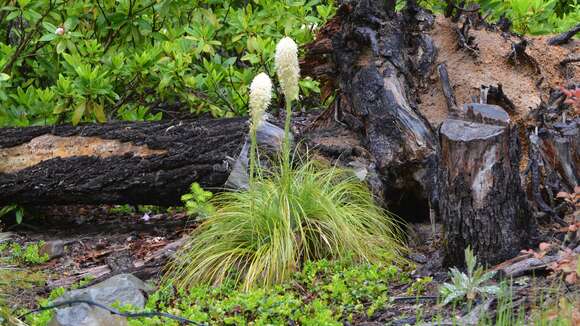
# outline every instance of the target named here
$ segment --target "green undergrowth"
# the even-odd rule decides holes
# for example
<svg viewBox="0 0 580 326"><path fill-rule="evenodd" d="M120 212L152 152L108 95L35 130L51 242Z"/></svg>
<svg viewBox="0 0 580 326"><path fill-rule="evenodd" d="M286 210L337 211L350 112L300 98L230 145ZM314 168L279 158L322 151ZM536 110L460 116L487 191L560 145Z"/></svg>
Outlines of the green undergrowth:
<svg viewBox="0 0 580 326"><path fill-rule="evenodd" d="M0 243L0 262L6 264L19 265L23 266L30 265L35 265L42 264L48 261L49 257L47 254L41 254L40 251L45 242L41 241L36 243L32 243L24 246L14 242L8 242Z"/></svg>
<svg viewBox="0 0 580 326"><path fill-rule="evenodd" d="M377 316L386 310L396 310L399 303L393 302L395 297L430 295L427 289L438 286L429 278L413 279L410 272L412 266L379 265L363 264L353 265L351 261L337 262L322 260L315 262L308 262L301 273L295 273L291 279L279 285L268 288L258 287L245 291L229 282L217 287L197 286L188 291L170 286L150 294L145 309L114 306L119 310L127 312L155 311L168 313L189 319L203 325L343 325L347 322L354 325ZM478 324L482 326L492 325L509 326L539 325L544 326L574 326L574 313L578 314L579 293L565 293L565 286L556 282L545 287L534 285L523 305L520 297L515 295L516 289L504 282L496 302ZM426 303L414 305L417 321L436 322L450 321L450 316L462 316L465 312L461 303L452 307ZM143 326L164 325L177 326L178 322L163 317L128 319L129 326ZM28 315L24 321L31 326L47 326L55 311L48 310ZM39 300L39 306L46 306L64 293L63 287L53 290L49 297ZM12 316L19 316L26 311L22 309L12 312ZM0 303L0 316L11 309L2 309ZM430 308L435 314L428 318ZM401 310L401 314L408 313L408 310Z"/></svg>
<svg viewBox="0 0 580 326"><path fill-rule="evenodd" d="M316 262L308 262L300 273L295 273L291 279L279 285L267 288L259 287L244 291L230 282L217 287L207 286L192 287L189 291L167 287L156 292L150 296L145 309L165 312L209 325L287 325L293 323L301 325L341 325L346 321L353 321L373 315L388 303L392 294L391 286L412 285L413 281L408 272L409 268L401 268L393 265L385 266L366 264L354 265L350 262L335 262L321 260ZM178 325L178 323L165 318L151 318L129 319L129 325L134 326L167 325ZM46 311L29 317L26 321L29 325L46 325L54 312ZM44 305L59 296L53 294L50 299L43 300L39 304ZM125 311L138 310L125 307Z"/></svg>

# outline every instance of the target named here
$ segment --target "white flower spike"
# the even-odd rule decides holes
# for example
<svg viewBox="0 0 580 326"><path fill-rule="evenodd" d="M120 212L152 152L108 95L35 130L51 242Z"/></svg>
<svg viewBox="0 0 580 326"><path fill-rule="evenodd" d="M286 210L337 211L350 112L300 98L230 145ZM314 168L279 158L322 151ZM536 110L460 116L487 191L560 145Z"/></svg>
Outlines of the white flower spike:
<svg viewBox="0 0 580 326"><path fill-rule="evenodd" d="M297 44L289 37L285 37L280 40L276 47L275 64L277 75L282 89L287 100L292 101L298 99L299 91L298 81L299 81L300 72L298 60L298 51Z"/></svg>
<svg viewBox="0 0 580 326"><path fill-rule="evenodd" d="M250 97L249 102L251 117L251 127L255 131L263 120L264 118L264 114L269 105L271 101L272 95L272 83L269 77L265 73L261 73L255 76L250 86Z"/></svg>

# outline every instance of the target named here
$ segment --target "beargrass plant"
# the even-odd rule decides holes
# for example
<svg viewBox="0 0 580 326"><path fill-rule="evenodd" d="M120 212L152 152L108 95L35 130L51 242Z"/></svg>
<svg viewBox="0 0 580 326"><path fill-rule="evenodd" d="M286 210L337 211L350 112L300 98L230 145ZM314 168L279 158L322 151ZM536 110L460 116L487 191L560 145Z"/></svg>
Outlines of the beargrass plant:
<svg viewBox="0 0 580 326"><path fill-rule="evenodd" d="M263 119L263 114L270 102L271 82L266 74L259 74L252 83L250 90L250 108L252 113L250 133L251 142L249 186L247 190L217 194L210 202L217 208L194 232L169 266L165 281L179 288L191 288L199 284L221 284L227 281L232 281L247 290L257 285L268 286L285 281L306 262L322 259L340 259L348 257L358 262L387 263L398 260L403 249L398 237L398 229L392 217L375 204L371 191L347 169L326 165L306 157L301 159L296 155L291 156L290 129L292 101L298 98L298 87L299 73L296 44L289 38L285 38L277 45L275 65L286 102L285 139L279 156L272 168L266 169L260 166L257 159L256 130Z"/></svg>

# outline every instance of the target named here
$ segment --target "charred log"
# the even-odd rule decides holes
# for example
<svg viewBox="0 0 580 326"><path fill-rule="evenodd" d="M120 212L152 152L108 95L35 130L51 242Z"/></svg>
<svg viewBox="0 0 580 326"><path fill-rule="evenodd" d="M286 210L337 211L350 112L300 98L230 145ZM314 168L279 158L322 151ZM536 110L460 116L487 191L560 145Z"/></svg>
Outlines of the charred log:
<svg viewBox="0 0 580 326"><path fill-rule="evenodd" d="M240 153L247 131L246 120L237 118L216 120L203 119L178 122L169 121L150 123L113 123L102 125L40 127L0 129L0 206L12 203L41 205L64 204L89 204L112 203L175 205L191 183L198 182L205 187L222 187L229 175L232 159Z"/></svg>
<svg viewBox="0 0 580 326"><path fill-rule="evenodd" d="M456 113L458 110L457 102L450 82L448 73L447 68L445 64L440 64L438 67L439 78L440 78L442 89L447 103L447 107L450 113Z"/></svg>

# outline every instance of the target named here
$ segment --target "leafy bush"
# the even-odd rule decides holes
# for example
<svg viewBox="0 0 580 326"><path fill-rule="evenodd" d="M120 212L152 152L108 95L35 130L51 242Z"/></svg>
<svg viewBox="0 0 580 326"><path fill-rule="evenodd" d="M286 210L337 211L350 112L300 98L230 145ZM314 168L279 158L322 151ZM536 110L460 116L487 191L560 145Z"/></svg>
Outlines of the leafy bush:
<svg viewBox="0 0 580 326"><path fill-rule="evenodd" d="M577 0L468 0L466 5L475 4L479 4L484 14L490 16L492 21L497 21L500 17L504 16L510 20L513 24L513 30L518 33L535 35L544 34L557 33L565 31L577 24L580 19L580 2ZM447 0L424 0L418 2L423 6L438 13L442 13L447 5ZM453 0L456 5L462 3L457 0ZM399 8L404 1L398 0Z"/></svg>
<svg viewBox="0 0 580 326"><path fill-rule="evenodd" d="M52 124L58 122L105 121L109 119L142 120L159 120L163 112L173 108L182 108L195 114L209 113L217 117L246 114L247 106L246 87L258 70L273 70L271 59L276 40L285 35L293 36L300 44L312 40L314 30L334 13L333 1L315 0L255 0L251 1L179 0L37 0L8 1L0 9L0 30L6 31L6 38L0 39L0 126L18 126ZM305 79L301 85L310 91L317 91L317 84Z"/></svg>
<svg viewBox="0 0 580 326"><path fill-rule="evenodd" d="M480 0L483 9L490 12L494 18L499 19L503 14L513 22L514 31L524 34L533 34L535 35L562 32L568 30L580 21L580 3L576 0L493 0Z"/></svg>

